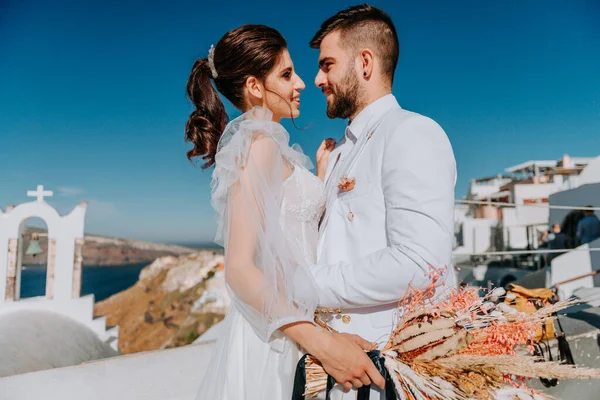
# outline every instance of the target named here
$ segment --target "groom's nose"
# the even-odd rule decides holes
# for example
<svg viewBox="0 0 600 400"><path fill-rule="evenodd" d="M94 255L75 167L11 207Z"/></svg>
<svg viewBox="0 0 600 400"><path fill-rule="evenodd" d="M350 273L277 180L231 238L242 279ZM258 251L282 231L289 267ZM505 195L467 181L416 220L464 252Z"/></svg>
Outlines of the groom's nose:
<svg viewBox="0 0 600 400"><path fill-rule="evenodd" d="M325 73L320 69L315 78L315 84L317 87L321 87L326 86L326 83L327 81Z"/></svg>

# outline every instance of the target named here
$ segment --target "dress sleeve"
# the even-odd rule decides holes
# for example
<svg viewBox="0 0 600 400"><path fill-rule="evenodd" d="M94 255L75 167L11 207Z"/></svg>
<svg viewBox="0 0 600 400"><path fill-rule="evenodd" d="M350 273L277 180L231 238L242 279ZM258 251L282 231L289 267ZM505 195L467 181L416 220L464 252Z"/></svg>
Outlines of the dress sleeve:
<svg viewBox="0 0 600 400"><path fill-rule="evenodd" d="M236 155L230 166L236 179L231 180L227 190L226 203L221 222L225 251L225 279L236 307L250 324L261 339L277 349L282 347L284 336L278 331L282 326L301 321L312 321L318 298L314 281L298 255L291 249L280 221L283 187L283 181L293 168L283 155L280 144L266 132L253 132L246 143Z"/></svg>

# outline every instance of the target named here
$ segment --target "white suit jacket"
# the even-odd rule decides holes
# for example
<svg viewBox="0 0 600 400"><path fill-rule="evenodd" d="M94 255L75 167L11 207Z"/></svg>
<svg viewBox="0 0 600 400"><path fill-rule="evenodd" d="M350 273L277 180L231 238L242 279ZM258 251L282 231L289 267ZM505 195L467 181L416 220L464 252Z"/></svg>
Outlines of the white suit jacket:
<svg viewBox="0 0 600 400"><path fill-rule="evenodd" d="M346 323L341 319L333 319L330 324L338 331L358 334L368 340L384 343L395 325L397 302L403 295L409 283L417 286L426 284L429 267L448 266L447 284L455 284L451 261L453 237L454 189L456 178L456 166L452 148L444 130L430 118L401 109L394 96L390 94L370 104L350 124L349 129L357 142L336 162L337 156L344 146L335 149L330 156L326 180L327 199L325 215L321 223L316 265L310 267L318 288L320 307L342 308L351 321ZM353 190L346 192L339 191L337 178L343 175L356 179Z"/></svg>

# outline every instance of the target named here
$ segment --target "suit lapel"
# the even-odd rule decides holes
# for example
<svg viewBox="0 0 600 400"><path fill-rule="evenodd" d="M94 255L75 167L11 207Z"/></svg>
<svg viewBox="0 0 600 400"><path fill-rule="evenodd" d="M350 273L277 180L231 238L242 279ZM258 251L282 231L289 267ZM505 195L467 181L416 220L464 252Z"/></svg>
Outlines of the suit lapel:
<svg viewBox="0 0 600 400"><path fill-rule="evenodd" d="M358 142L355 144L350 153L349 156L344 159L340 167L341 169L341 174L339 174L340 177L347 176L352 170L352 168L356 162L365 146L368 142L371 134L369 133L361 136ZM334 182L336 187L338 182Z"/></svg>
<svg viewBox="0 0 600 400"><path fill-rule="evenodd" d="M335 161L332 167L331 168L327 168L325 179L324 181L325 187L328 187L329 181L330 178L338 165L340 161L341 153L339 150L336 156L334 156Z"/></svg>

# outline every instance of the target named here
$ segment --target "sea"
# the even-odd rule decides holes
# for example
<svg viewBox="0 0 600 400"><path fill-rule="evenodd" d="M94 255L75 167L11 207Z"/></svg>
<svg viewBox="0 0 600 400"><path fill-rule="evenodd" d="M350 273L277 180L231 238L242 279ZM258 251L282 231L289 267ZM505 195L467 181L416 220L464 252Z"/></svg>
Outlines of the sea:
<svg viewBox="0 0 600 400"><path fill-rule="evenodd" d="M134 285L138 280L140 271L152 261L142 263L110 266L88 266L84 265L82 269L82 282L81 295L95 294L95 302L103 300ZM21 277L21 298L41 296L45 295L46 275L46 267L43 265L24 265ZM200 250L204 249L219 250L223 248L213 243L201 242L169 242L165 241L164 243L182 246Z"/></svg>
<svg viewBox="0 0 600 400"><path fill-rule="evenodd" d="M149 262L138 264L132 264L117 266L83 266L82 271L82 281L81 296L85 295L94 294L96 302L100 301L109 297L134 285L138 280L140 271L146 266L150 264ZM21 273L21 298L41 296L45 295L46 275L46 267L42 265L25 265Z"/></svg>

